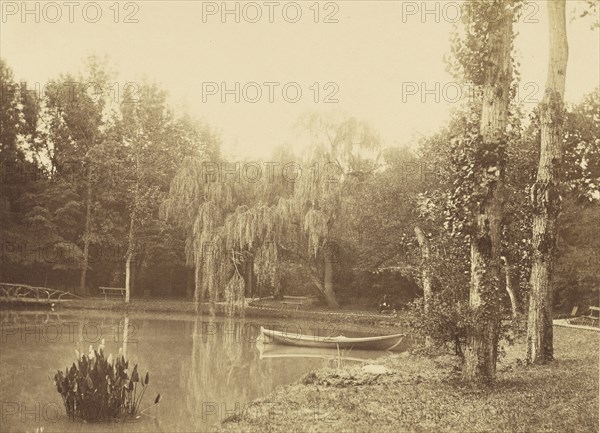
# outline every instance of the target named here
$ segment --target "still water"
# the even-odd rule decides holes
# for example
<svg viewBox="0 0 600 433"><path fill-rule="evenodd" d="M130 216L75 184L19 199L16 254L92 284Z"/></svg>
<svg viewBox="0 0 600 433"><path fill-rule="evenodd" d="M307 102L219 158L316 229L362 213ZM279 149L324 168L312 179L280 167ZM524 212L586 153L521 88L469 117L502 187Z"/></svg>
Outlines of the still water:
<svg viewBox="0 0 600 433"><path fill-rule="evenodd" d="M273 413L260 413L248 403L254 399L265 396L276 387L296 381L309 371L321 367L362 362L382 356L380 352L337 353L333 350L288 348L274 345L262 345L256 341L261 325L291 332L300 332L312 335L336 335L343 331L323 324L311 323L246 320L143 313L135 314L118 314L103 312L37 312L0 310L1 333L0 354L0 368L1 432L120 432L135 431L144 432L211 431L217 423L230 416L278 416ZM145 411L139 419L118 422L86 423L71 420L66 416L62 399L52 381L57 369L63 370L76 360L75 349L79 346L87 354L90 343L95 349L103 338L105 342L105 353L116 355L122 347L131 368L137 363L141 374L149 373L150 381L141 406L142 410L152 405L158 393L162 396L160 404ZM290 413L283 415L292 417L301 408L290 408Z"/></svg>

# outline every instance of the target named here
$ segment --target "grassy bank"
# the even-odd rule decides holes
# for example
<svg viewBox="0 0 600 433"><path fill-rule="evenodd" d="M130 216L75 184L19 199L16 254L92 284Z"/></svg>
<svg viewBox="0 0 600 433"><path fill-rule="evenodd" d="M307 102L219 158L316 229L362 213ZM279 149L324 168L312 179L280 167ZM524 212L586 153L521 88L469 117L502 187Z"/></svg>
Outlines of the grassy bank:
<svg viewBox="0 0 600 433"><path fill-rule="evenodd" d="M599 341L597 332L555 327L555 347L556 361L547 366L525 366L521 360L525 349L522 341L507 349L506 355L499 364L497 381L493 385L477 387L463 385L456 379L457 368L452 357L446 356L430 358L408 353L390 356L380 361L390 372L379 376L365 373L358 367L349 367L338 370L322 370L308 374L301 382L277 389L267 397L249 404L240 413L229 418L218 428L222 432L339 432L343 431L408 432L598 432L598 391Z"/></svg>

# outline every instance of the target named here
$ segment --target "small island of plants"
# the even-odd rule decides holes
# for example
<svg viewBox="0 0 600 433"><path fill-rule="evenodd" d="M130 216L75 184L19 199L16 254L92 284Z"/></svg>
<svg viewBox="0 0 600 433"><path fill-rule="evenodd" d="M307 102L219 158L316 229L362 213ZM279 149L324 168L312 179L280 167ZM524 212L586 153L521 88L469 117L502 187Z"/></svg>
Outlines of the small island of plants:
<svg viewBox="0 0 600 433"><path fill-rule="evenodd" d="M138 364L134 365L130 376L128 372L129 361L125 359L122 347L114 359L111 353L107 358L104 351L105 346L104 339L95 351L90 344L88 355L76 349L77 362L66 368L64 372L59 370L53 379L57 390L62 397L67 416L71 419L92 422L117 420L129 417L137 418L142 399L149 383L149 376L148 371L142 379L138 372ZM154 405L159 404L160 394L156 397Z"/></svg>

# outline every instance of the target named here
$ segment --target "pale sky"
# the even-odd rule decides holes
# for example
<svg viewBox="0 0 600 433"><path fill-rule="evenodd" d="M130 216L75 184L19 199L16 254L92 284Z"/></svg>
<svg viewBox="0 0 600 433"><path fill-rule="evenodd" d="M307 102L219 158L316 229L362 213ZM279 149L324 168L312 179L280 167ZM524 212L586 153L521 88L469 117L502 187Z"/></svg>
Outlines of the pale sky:
<svg viewBox="0 0 600 433"><path fill-rule="evenodd" d="M146 78L159 83L169 92L171 105L184 108L221 130L226 152L241 157L265 157L280 143L297 141L292 126L303 112L335 109L371 122L380 132L386 145L412 144L419 135L433 133L447 120L457 88L445 70L444 55L449 52L449 38L460 2L444 1L349 1L321 2L315 7L315 1L280 2L228 2L226 7L240 10L240 23L236 23L234 13L221 17L221 2L179 1L101 2L77 2L71 11L64 2L26 2L32 12L23 16L22 3L1 0L0 55L12 69L17 80L44 84L61 73L81 71L83 59L90 54L107 55L119 75L117 87ZM521 65L521 95L531 109L542 96L547 69L548 33L545 2L528 2L517 28L519 32L516 46ZM589 19L568 22L570 54L567 78L566 99L575 102L600 84L600 41L598 29L591 31ZM231 90L240 82L239 103L230 95L221 102L222 82ZM257 83L263 95L257 104L248 101L257 97L255 85L247 83ZM334 91L337 103L323 103L324 98ZM569 13L577 5L577 1L567 1ZM251 23L259 9L262 15L258 22ZM318 102L314 102L316 86L319 82ZM298 87L303 94L293 103ZM274 102L269 102L269 89L273 91ZM339 22L324 23L327 16ZM282 88L288 83L287 89L286 102ZM423 17L424 4L430 12Z"/></svg>

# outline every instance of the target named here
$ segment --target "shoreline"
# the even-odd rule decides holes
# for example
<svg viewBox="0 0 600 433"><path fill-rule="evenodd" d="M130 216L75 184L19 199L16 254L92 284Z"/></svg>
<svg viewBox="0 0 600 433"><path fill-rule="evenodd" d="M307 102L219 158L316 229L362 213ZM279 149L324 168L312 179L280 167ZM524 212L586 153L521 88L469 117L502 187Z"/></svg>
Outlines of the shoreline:
<svg viewBox="0 0 600 433"><path fill-rule="evenodd" d="M499 432L503 431L526 432L598 432L598 402L599 378L597 372L599 353L597 333L556 326L555 331L555 346L557 359L548 365L532 366L523 364L525 342L523 338L508 348L504 357L498 364L498 376L493 384L476 386L460 383L457 358L450 355L427 356L410 352L388 355L376 362L388 370L383 374L373 374L364 371L361 366L348 366L336 369L320 369L307 374L297 382L277 388L267 396L248 403L245 408L223 420L213 431L220 433L261 433L265 431L305 432L362 431L391 432Z"/></svg>
<svg viewBox="0 0 600 433"><path fill-rule="evenodd" d="M379 334L405 333L409 331L408 327L401 319L401 315L387 315L361 310L344 309L332 311L321 308L306 307L302 309L288 308L279 308L271 306L246 306L243 315L236 315L232 317L237 320L251 320L268 327L272 325L282 326L312 323L321 324L333 332L351 332L368 335ZM201 316L206 318L213 317L223 318L228 317L225 313L223 305L216 304L214 312L210 312L209 305L205 304L198 310L192 301L173 299L134 299L129 304L115 300L105 300L101 298L87 298L80 300L65 300L57 303L54 309L25 309L13 308L7 303L0 305L0 311L34 311L39 314L47 313L52 314L86 312L98 314L133 314L154 316L159 315L174 319L181 318L185 320Z"/></svg>
<svg viewBox="0 0 600 433"><path fill-rule="evenodd" d="M347 325L362 325L371 329L400 329L402 333L408 328L401 320L399 315L387 315L369 311L345 309L337 310L328 310L321 308L305 308L301 309L287 308L280 308L268 306L254 306L250 305L245 307L243 318L267 319L306 321L315 321ZM209 304L203 304L198 310L192 301L169 299L144 299L134 300L128 304L121 301L107 300L100 298L88 298L81 300L66 300L57 305L53 311L58 312L93 310L132 313L174 313L195 316L199 314L206 315L211 315ZM224 306L216 304L214 314L218 317L225 317ZM242 318L239 314L234 316L238 318Z"/></svg>

